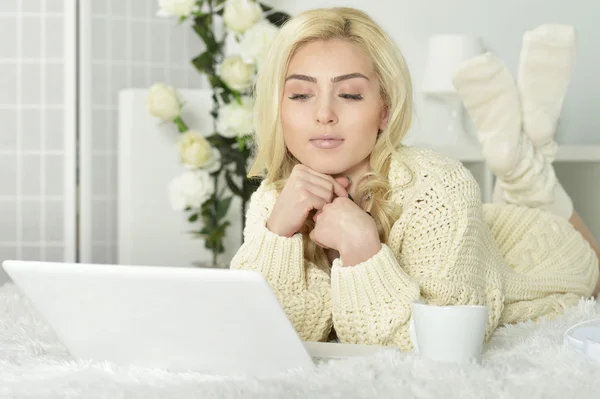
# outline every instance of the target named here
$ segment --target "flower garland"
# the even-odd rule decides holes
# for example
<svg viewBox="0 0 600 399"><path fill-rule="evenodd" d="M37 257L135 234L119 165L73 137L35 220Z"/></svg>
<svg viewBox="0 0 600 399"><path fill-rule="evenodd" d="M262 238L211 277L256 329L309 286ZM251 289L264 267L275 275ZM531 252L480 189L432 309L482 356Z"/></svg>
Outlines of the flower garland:
<svg viewBox="0 0 600 399"><path fill-rule="evenodd" d="M175 123L179 132L178 149L181 161L187 170L168 184L168 194L172 208L176 211L186 212L189 223L199 223L201 227L190 232L195 236L204 240L206 248L212 252L212 267L218 267L218 255L225 251L223 242L230 223L226 218L233 196L241 197L242 230L245 222L245 212L247 203L260 182L246 177L251 155L253 123L252 118L252 89L258 69L279 29L291 16L254 0L159 0L158 16L178 18L180 23L192 19L192 28L205 44L205 50L191 61L199 72L206 75L212 90L213 107L211 111L213 122L213 132L200 132L189 127L180 115L184 102L175 88L163 83L156 83L150 87L147 99L147 112L167 123ZM240 49L240 54L225 55L226 41L231 34ZM215 24L222 21L224 32L219 36Z"/></svg>

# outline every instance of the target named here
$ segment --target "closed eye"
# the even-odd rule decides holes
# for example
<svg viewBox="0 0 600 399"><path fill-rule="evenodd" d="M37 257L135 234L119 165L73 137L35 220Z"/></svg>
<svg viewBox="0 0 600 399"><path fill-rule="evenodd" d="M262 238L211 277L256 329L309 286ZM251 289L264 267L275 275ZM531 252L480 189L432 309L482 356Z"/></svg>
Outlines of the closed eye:
<svg viewBox="0 0 600 399"><path fill-rule="evenodd" d="M342 98L350 100L354 100L358 101L363 99L362 95L358 94L340 94L339 97ZM306 100L312 95L304 94L295 94L290 96L289 95L289 99L294 100Z"/></svg>
<svg viewBox="0 0 600 399"><path fill-rule="evenodd" d="M361 100L363 99L362 95L358 94L340 94L339 97L346 99L357 100Z"/></svg>
<svg viewBox="0 0 600 399"><path fill-rule="evenodd" d="M289 99L294 100L305 100L309 98L309 95L307 94L294 94L289 97Z"/></svg>

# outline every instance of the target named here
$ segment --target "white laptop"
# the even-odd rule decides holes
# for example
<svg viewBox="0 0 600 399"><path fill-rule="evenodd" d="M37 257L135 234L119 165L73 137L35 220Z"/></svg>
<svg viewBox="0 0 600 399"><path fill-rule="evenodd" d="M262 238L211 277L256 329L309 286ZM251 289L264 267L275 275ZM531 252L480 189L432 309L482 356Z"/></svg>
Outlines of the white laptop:
<svg viewBox="0 0 600 399"><path fill-rule="evenodd" d="M4 269L54 331L58 338L75 358L113 362L117 364L180 371L191 371L225 376L242 375L261 376L298 369L314 367L316 359L366 355L381 351L385 347L329 343L302 342L265 279L258 272L176 267L108 265L26 261L8 261L2 262Z"/></svg>

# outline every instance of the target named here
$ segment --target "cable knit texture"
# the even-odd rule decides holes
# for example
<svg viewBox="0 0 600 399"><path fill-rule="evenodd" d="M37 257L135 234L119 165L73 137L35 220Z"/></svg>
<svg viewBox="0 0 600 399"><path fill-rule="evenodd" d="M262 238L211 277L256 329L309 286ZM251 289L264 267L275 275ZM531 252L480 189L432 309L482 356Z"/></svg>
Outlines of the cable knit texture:
<svg viewBox="0 0 600 399"><path fill-rule="evenodd" d="M302 339L325 341L333 328L341 342L398 346L403 350L412 350L409 329L412 302L417 300L436 305L486 305L490 308L486 340L499 324L518 322L541 316L552 316L575 304L580 297L591 295L598 278L598 260L587 242L567 221L546 211L514 205L481 203L479 187L472 175L460 162L426 149L403 147L392 162L388 178L394 191L394 199L402 206L403 212L392 228L389 239L372 258L358 265L344 266L342 259L336 259L330 268L324 256L320 266L306 261L303 255L303 237L298 234L290 238L281 237L266 229L266 223L278 194L272 186L264 182L253 195L248 209L244 243L231 262L231 268L255 270L264 275Z"/></svg>

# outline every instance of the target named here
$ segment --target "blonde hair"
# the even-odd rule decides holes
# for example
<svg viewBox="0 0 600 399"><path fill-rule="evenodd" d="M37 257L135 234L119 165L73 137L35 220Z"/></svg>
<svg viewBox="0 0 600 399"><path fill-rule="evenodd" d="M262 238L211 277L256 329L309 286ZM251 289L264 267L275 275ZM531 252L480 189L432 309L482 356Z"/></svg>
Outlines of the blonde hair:
<svg viewBox="0 0 600 399"><path fill-rule="evenodd" d="M363 179L357 188L357 199L367 198L358 202L363 209L371 214L376 223L381 241L386 243L393 224L399 216L400 208L390 199L391 189L387 177L391 160L399 148L410 126L412 114L412 84L408 68L402 55L393 41L366 13L352 8L338 7L306 11L291 19L281 28L273 42L271 48L260 69L256 80L254 114L256 154L254 162L249 171L249 177L261 176L281 190L297 161L286 149L280 118L280 109L285 79L290 61L297 50L303 45L314 41L342 39L358 46L371 58L380 86L381 97L388 112L388 124L379 135L369 159L370 170L368 179ZM305 256L316 263L324 253L309 240L305 239ZM308 218L303 234L308 234L313 226L312 218Z"/></svg>

